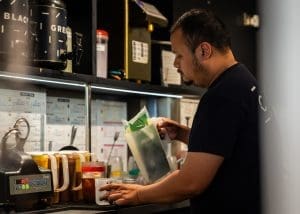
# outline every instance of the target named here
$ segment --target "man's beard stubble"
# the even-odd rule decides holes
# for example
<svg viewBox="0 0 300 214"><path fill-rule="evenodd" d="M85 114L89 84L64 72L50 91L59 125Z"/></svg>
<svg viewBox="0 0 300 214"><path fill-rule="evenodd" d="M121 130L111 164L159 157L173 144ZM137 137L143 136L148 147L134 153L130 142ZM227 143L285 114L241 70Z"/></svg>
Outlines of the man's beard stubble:
<svg viewBox="0 0 300 214"><path fill-rule="evenodd" d="M193 85L193 80L189 80L185 81L182 77L182 73L181 75L181 79L184 84L188 86ZM181 73L181 72L180 71L180 73Z"/></svg>
<svg viewBox="0 0 300 214"><path fill-rule="evenodd" d="M199 72L204 74L205 76L206 71L198 62L196 57L194 55L193 60L193 68L194 66L193 70L196 72ZM194 80L187 80L185 81L182 77L182 72L180 69L179 72L181 75L182 82L186 85L190 86L191 85L195 85L196 87ZM202 87L204 86L199 85Z"/></svg>

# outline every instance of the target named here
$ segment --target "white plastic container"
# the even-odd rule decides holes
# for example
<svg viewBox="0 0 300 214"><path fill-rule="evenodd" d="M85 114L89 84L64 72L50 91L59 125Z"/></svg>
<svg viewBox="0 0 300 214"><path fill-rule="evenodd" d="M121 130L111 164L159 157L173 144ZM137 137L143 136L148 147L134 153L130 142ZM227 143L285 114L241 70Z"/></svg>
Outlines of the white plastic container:
<svg viewBox="0 0 300 214"><path fill-rule="evenodd" d="M109 37L108 32L107 32L104 30L97 30L96 35L96 59L97 77L106 78L107 78L107 64L108 46L108 41Z"/></svg>
<svg viewBox="0 0 300 214"><path fill-rule="evenodd" d="M108 184L112 183L112 179L110 178L96 178L95 181L95 200L96 204L101 205L110 205L109 201L105 200L101 200L101 198L108 192L106 191L100 191L100 188L105 185Z"/></svg>

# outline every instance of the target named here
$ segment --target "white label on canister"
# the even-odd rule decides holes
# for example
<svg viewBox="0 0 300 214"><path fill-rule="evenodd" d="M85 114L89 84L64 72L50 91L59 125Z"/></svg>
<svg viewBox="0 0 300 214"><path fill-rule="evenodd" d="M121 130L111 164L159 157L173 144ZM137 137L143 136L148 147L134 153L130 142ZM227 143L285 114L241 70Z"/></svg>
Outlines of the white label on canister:
<svg viewBox="0 0 300 214"><path fill-rule="evenodd" d="M105 46L107 45L101 44L96 44L96 50L99 51L105 51Z"/></svg>
<svg viewBox="0 0 300 214"><path fill-rule="evenodd" d="M149 50L148 43L137 41L133 40L132 43L132 61L137 63L148 64L148 54Z"/></svg>

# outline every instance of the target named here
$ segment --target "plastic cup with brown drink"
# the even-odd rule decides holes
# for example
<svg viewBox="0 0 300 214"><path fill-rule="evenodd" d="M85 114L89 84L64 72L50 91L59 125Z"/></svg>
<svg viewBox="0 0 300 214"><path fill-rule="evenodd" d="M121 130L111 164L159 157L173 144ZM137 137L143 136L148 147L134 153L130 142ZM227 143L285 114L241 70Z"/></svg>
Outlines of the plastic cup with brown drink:
<svg viewBox="0 0 300 214"><path fill-rule="evenodd" d="M105 174L105 166L103 162L84 162L86 163L82 163L82 183L83 197L85 202L88 203L95 203L95 179L99 178L103 178Z"/></svg>

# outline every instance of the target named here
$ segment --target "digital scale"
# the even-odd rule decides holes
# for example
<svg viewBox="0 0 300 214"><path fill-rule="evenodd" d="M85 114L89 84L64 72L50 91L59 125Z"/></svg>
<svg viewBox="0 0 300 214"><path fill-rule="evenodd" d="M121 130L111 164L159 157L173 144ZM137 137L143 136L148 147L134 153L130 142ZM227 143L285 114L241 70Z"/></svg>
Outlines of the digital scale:
<svg viewBox="0 0 300 214"><path fill-rule="evenodd" d="M6 141L10 134L13 133L17 134L19 132L16 128L12 129L2 138L0 150L0 208L6 212L13 210L14 211L19 211L39 209L45 208L49 204L53 191L52 176L51 171L47 169L39 168L30 155L23 151L23 145L24 143L21 138L17 138L17 145L13 148L8 148Z"/></svg>
<svg viewBox="0 0 300 214"><path fill-rule="evenodd" d="M50 198L53 194L52 177L51 171L46 169L40 169L32 159L30 155L22 154L18 154L18 152L9 152L11 153L15 153L14 155L10 154L1 155L0 160L0 206L10 208L8 209L21 210L38 209L46 205ZM12 157L8 160L7 157ZM14 160L10 159L14 157ZM6 157L4 160L3 156Z"/></svg>

